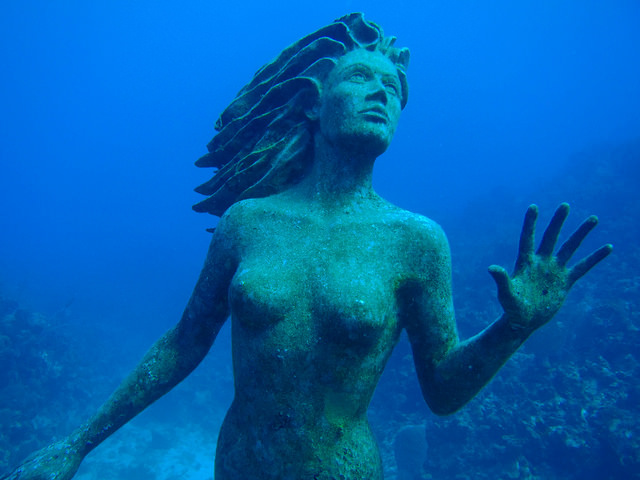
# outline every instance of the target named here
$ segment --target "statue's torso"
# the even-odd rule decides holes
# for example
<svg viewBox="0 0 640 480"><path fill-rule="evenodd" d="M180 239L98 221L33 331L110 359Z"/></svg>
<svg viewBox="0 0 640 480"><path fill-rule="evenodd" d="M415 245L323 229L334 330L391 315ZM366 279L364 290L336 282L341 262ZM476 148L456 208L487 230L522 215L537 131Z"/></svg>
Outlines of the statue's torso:
<svg viewBox="0 0 640 480"><path fill-rule="evenodd" d="M229 290L233 335L233 354L236 396L221 432L217 456L216 479L229 480L241 477L263 479L381 478L379 454L366 420L366 410L380 375L400 333L395 293L404 272L399 229L401 225L392 214L374 215L353 213L334 216L323 216L283 207L280 203L265 199L254 203L239 232L240 260Z"/></svg>

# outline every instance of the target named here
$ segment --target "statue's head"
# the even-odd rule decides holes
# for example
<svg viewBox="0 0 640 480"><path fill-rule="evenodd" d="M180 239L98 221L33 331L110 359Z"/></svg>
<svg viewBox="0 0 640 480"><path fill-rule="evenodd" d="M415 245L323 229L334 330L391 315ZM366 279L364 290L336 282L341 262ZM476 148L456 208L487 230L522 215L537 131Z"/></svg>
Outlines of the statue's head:
<svg viewBox="0 0 640 480"><path fill-rule="evenodd" d="M403 87L398 68L386 55L377 50L357 48L340 57L323 83L319 100L314 108L308 113L308 117L313 121L316 153L321 150L337 156L344 161L373 161L388 148L395 132L404 100Z"/></svg>
<svg viewBox="0 0 640 480"><path fill-rule="evenodd" d="M313 160L313 134L319 128L341 128L339 134L349 131L350 125L319 125L323 121L329 123L339 122L344 117L338 109L358 106L335 103L336 98L349 99L348 93L340 95L339 83L350 74L348 88L358 89L359 82L372 75L392 101L398 102L398 111L406 105L408 94L406 74L409 58L409 50L394 48L395 37L385 37L381 28L374 23L366 21L361 13L348 15L305 37L287 48L272 62L261 68L220 116L216 124L217 134L208 145L209 152L196 162L196 166L216 168L214 176L195 190L209 197L192 208L197 211L221 215L232 204L241 199L267 196L281 191L299 180ZM364 114L370 120L367 132L354 132L363 135L374 134L387 146L395 129L395 114L373 108ZM386 146L378 147L383 151Z"/></svg>

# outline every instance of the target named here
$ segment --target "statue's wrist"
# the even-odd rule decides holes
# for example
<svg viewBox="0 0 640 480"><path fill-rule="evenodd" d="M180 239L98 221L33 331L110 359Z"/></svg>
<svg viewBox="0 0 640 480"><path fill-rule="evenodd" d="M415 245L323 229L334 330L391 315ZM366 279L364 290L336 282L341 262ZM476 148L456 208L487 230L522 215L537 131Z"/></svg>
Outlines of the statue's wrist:
<svg viewBox="0 0 640 480"><path fill-rule="evenodd" d="M535 331L535 328L531 327L530 323L526 321L520 316L507 313L504 313L500 319L509 335L515 339L523 342L525 340Z"/></svg>
<svg viewBox="0 0 640 480"><path fill-rule="evenodd" d="M90 451L97 446L90 439L89 430L90 432L89 426L83 425L77 429L68 437L67 441L71 449L78 455L84 458Z"/></svg>

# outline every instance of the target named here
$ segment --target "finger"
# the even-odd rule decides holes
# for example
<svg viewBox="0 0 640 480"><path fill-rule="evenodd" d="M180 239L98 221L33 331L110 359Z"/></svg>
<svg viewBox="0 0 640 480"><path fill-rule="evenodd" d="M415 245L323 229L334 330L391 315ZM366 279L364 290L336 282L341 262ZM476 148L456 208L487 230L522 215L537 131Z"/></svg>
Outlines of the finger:
<svg viewBox="0 0 640 480"><path fill-rule="evenodd" d="M507 272L503 267L496 265L491 265L488 269L489 274L492 276L497 285L499 295L504 293L509 294L511 293L511 281L509 276Z"/></svg>
<svg viewBox="0 0 640 480"><path fill-rule="evenodd" d="M570 259L588 234L598 223L598 219L594 214L586 219L570 237L560 248L556 256L558 264L564 266Z"/></svg>
<svg viewBox="0 0 640 480"><path fill-rule="evenodd" d="M549 224L544 233L539 247L536 254L547 257L553 253L561 228L569 213L569 205L566 203L562 203L556 210Z"/></svg>
<svg viewBox="0 0 640 480"><path fill-rule="evenodd" d="M498 291L498 299L505 312L507 312L513 309L514 299L513 289L511 279L505 269L497 265L491 265L488 270L496 283Z"/></svg>
<svg viewBox="0 0 640 480"><path fill-rule="evenodd" d="M601 247L579 262L569 270L569 282L571 286L574 283L598 263L605 258L611 253L613 248L611 244L608 244Z"/></svg>
<svg viewBox="0 0 640 480"><path fill-rule="evenodd" d="M536 205L530 205L526 212L520 239L518 255L515 268L515 273L519 272L525 265L529 264L533 253L535 233L535 225L538 213L538 209Z"/></svg>

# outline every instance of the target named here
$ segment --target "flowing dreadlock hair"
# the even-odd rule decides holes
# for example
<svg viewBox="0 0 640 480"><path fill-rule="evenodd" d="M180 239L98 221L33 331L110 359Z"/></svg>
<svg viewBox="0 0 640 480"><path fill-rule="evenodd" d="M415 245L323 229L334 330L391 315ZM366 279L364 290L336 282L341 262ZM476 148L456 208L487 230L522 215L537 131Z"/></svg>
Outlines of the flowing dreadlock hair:
<svg viewBox="0 0 640 480"><path fill-rule="evenodd" d="M401 107L405 107L408 96L406 73L409 60L409 50L393 47L396 37L385 37L382 28L375 23L366 21L362 13L353 13L343 17L290 45L274 60L262 67L223 112L214 126L218 132L207 146L209 152L196 161L197 167L212 167L216 169L212 178L194 190L208 197L192 207L196 211L221 216L227 208L241 199L263 197L280 192L300 179L313 158L312 123L304 113L318 103L323 83L341 56L357 48L384 53L396 66L402 89Z"/></svg>

